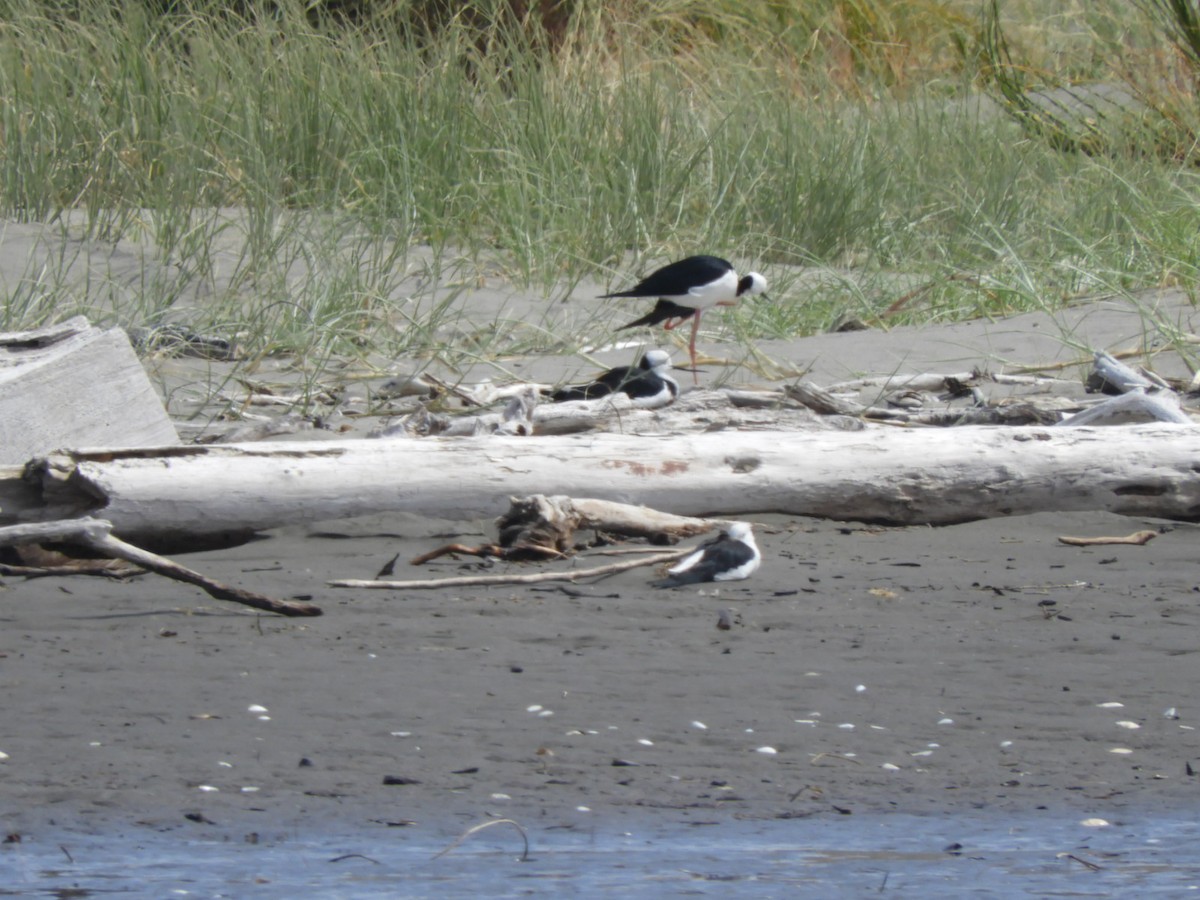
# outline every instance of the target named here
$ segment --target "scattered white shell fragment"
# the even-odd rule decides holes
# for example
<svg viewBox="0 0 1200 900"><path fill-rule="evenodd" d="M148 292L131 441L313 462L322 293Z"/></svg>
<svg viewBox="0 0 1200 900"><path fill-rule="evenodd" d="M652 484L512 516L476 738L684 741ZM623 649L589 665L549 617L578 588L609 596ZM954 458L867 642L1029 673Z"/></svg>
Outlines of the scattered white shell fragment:
<svg viewBox="0 0 1200 900"><path fill-rule="evenodd" d="M506 793L501 793L497 792L490 795L490 798L494 800L505 800L512 799L510 795Z"/></svg>
<svg viewBox="0 0 1200 900"><path fill-rule="evenodd" d="M754 729L752 728L744 728L744 733L750 734L754 733Z"/></svg>
<svg viewBox="0 0 1200 900"><path fill-rule="evenodd" d="M580 812L590 812L591 808L587 806L581 805L576 807L576 810Z"/></svg>
<svg viewBox="0 0 1200 900"><path fill-rule="evenodd" d="M636 742L644 746L653 746L654 742L651 740L643 738L639 738Z"/></svg>
<svg viewBox="0 0 1200 900"><path fill-rule="evenodd" d="M691 726L697 729L702 730L707 730L707 725L700 721L696 720L691 722Z"/></svg>
<svg viewBox="0 0 1200 900"><path fill-rule="evenodd" d="M858 684L855 688L855 692L861 693L866 691L866 686L863 684Z"/></svg>
<svg viewBox="0 0 1200 900"><path fill-rule="evenodd" d="M0 751L0 761L2 761L6 760L10 758L8 754L2 751Z"/></svg>
<svg viewBox="0 0 1200 900"><path fill-rule="evenodd" d="M923 750L921 751L912 752L910 755L916 757L928 757L933 755L933 750Z"/></svg>
<svg viewBox="0 0 1200 900"><path fill-rule="evenodd" d="M1008 748L1012 746L1014 742L1011 740L1005 740L1000 743L1000 748Z"/></svg>
<svg viewBox="0 0 1200 900"><path fill-rule="evenodd" d="M755 752L766 755L777 755L778 753L777 749L773 747L769 746L763 746L758 748L757 748Z"/></svg>
<svg viewBox="0 0 1200 900"><path fill-rule="evenodd" d="M550 717L554 715L554 713L552 710L544 709L536 714L540 717Z"/></svg>
<svg viewBox="0 0 1200 900"><path fill-rule="evenodd" d="M1094 817L1081 820L1080 825L1087 827L1106 827L1110 825L1108 821L1102 818Z"/></svg>
<svg viewBox="0 0 1200 900"><path fill-rule="evenodd" d="M260 715L255 718L260 721L270 721L271 717L268 715Z"/></svg>
<svg viewBox="0 0 1200 900"><path fill-rule="evenodd" d="M526 711L530 713L535 713L540 711L543 709L543 705L538 704L527 706Z"/></svg>
<svg viewBox="0 0 1200 900"><path fill-rule="evenodd" d="M1138 730L1141 726L1135 722L1127 720L1122 720L1114 723L1119 727L1131 730Z"/></svg>
<svg viewBox="0 0 1200 900"><path fill-rule="evenodd" d="M899 771L900 767L894 764L890 763L883 763L880 768L890 771Z"/></svg>
<svg viewBox="0 0 1200 900"><path fill-rule="evenodd" d="M229 762L221 760L223 761L218 761L218 766L228 768L233 768L233 764Z"/></svg>
<svg viewBox="0 0 1200 900"><path fill-rule="evenodd" d="M948 717L944 717L937 722L938 725L954 725L954 720Z"/></svg>
<svg viewBox="0 0 1200 900"><path fill-rule="evenodd" d="M253 704L249 706L247 711L251 713L267 713L269 710L264 706L257 704Z"/></svg>
<svg viewBox="0 0 1200 900"><path fill-rule="evenodd" d="M843 730L854 730L856 726L852 723L840 723L837 727Z"/></svg>
<svg viewBox="0 0 1200 900"><path fill-rule="evenodd" d="M246 793L252 793L259 792L260 788L256 786L242 786L240 789L241 792Z"/></svg>
<svg viewBox="0 0 1200 900"><path fill-rule="evenodd" d="M219 788L215 786L209 785L199 785L198 790L205 792L218 792Z"/></svg>
<svg viewBox="0 0 1200 900"><path fill-rule="evenodd" d="M1182 725L1177 726L1182 730L1191 731L1195 730L1194 726Z"/></svg>
<svg viewBox="0 0 1200 900"><path fill-rule="evenodd" d="M89 741L89 746L94 747L98 747L102 746L102 743L98 741L91 741L90 743Z"/></svg>
<svg viewBox="0 0 1200 900"><path fill-rule="evenodd" d="M1110 753L1120 755L1128 755L1133 753L1132 749L1120 747L1110 748Z"/></svg>
<svg viewBox="0 0 1200 900"><path fill-rule="evenodd" d="M1120 702L1111 701L1097 704L1097 708L1103 708L1107 709L1116 708L1123 708L1124 704Z"/></svg>
<svg viewBox="0 0 1200 900"><path fill-rule="evenodd" d="M813 726L819 723L812 719L795 719L794 722L798 724Z"/></svg>
<svg viewBox="0 0 1200 900"><path fill-rule="evenodd" d="M408 737L412 735L412 732L408 731L393 731L389 732L390 736L399 737Z"/></svg>
<svg viewBox="0 0 1200 900"><path fill-rule="evenodd" d="M1178 715L1176 707L1169 707L1163 711L1163 717L1174 719L1178 717Z"/></svg>
<svg viewBox="0 0 1200 900"><path fill-rule="evenodd" d="M887 727L872 724L868 726L871 730L884 731L888 730Z"/></svg>

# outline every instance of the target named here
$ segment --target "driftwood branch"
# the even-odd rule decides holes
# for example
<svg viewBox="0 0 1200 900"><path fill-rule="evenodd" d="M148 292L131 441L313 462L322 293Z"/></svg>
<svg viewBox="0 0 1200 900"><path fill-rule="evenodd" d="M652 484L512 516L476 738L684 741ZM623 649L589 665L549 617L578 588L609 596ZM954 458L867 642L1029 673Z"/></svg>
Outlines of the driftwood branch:
<svg viewBox="0 0 1200 900"><path fill-rule="evenodd" d="M1057 539L1064 544L1075 546L1122 545L1144 545L1157 536L1159 532L1152 530L1143 530L1124 536L1100 537L1083 537L1061 536Z"/></svg>
<svg viewBox="0 0 1200 900"><path fill-rule="evenodd" d="M0 512L0 525L34 517L103 516L122 538L161 549L170 539L194 545L198 535L242 534L286 524L396 511L463 519L500 515L512 494L577 494L705 517L733 518L765 512L899 524L941 524L1042 511L1106 511L1192 520L1200 518L1200 425L1154 424L1118 428L964 427L950 429L870 428L861 431L729 432L649 438L611 434L539 438L429 439L421 442L361 440L161 448L132 451L79 451L51 456L28 469L37 507L21 509L17 501L29 493L0 487L0 497L13 502Z"/></svg>
<svg viewBox="0 0 1200 900"><path fill-rule="evenodd" d="M440 579L406 580L358 580L350 579L329 581L328 586L346 588L406 590L521 584L535 584L551 582L574 582L588 578L599 578L636 568L676 561L696 549L690 548L644 556L638 558L585 569L575 569L566 571L449 577Z"/></svg>
<svg viewBox="0 0 1200 900"><path fill-rule="evenodd" d="M704 533L718 526L718 521L672 515L644 507L588 498L537 495L510 498L510 509L496 521L501 541L472 547L457 543L452 543L420 555L411 560L411 565L421 565L442 556L460 554L514 561L540 560L567 557L575 543L575 533L583 528L610 534L647 538L660 543L673 543L675 539Z"/></svg>
<svg viewBox="0 0 1200 900"><path fill-rule="evenodd" d="M1139 391L1133 391L1108 398L1055 424L1064 427L1125 425L1138 423L1159 422L1182 424L1193 424L1193 419L1181 409L1177 395L1171 392L1150 394Z"/></svg>
<svg viewBox="0 0 1200 900"><path fill-rule="evenodd" d="M232 601L258 609L289 616L315 616L321 614L321 609L313 604L280 600L226 585L156 554L149 552L118 539L111 534L112 523L101 519L82 518L78 519L0 528L0 546L56 541L78 543L111 557L127 561L172 579L195 585L216 599Z"/></svg>

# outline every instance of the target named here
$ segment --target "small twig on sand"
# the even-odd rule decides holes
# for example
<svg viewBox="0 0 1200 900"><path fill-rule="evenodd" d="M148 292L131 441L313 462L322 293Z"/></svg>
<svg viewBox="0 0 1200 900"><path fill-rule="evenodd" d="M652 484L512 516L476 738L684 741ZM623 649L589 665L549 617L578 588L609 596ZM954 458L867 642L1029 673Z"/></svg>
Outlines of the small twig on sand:
<svg viewBox="0 0 1200 900"><path fill-rule="evenodd" d="M1088 546L1117 544L1122 545L1144 545L1157 536L1159 532L1152 530L1143 530L1124 536L1100 537L1083 537L1059 536L1058 540L1062 543L1074 546Z"/></svg>
<svg viewBox="0 0 1200 900"><path fill-rule="evenodd" d="M464 576L436 579L400 581L392 580L367 580L345 579L327 582L329 586L346 588L407 590L494 585L523 584L534 584L559 581L575 582L583 578L601 577L635 568L676 561L695 549L689 549L657 554L591 568L559 572L546 572L523 574L518 573L494 575Z"/></svg>
<svg viewBox="0 0 1200 900"><path fill-rule="evenodd" d="M524 849L520 861L525 862L529 860L529 844L528 837L523 827L513 819L503 818L483 822L469 828L452 843L432 858L437 859L449 853L464 842L470 836L482 830L496 825L505 824L512 825L520 834L524 843Z"/></svg>
<svg viewBox="0 0 1200 900"><path fill-rule="evenodd" d="M81 543L110 557L122 559L170 578L195 585L216 599L227 600L287 616L315 616L323 614L321 608L310 603L280 600L226 585L167 559L122 541L111 534L112 524L104 519L84 518L53 522L13 526L0 529L0 546L45 541L64 541Z"/></svg>
<svg viewBox="0 0 1200 900"><path fill-rule="evenodd" d="M1056 858L1063 859L1068 859L1079 863L1092 871L1102 871L1103 867L1068 852L1056 854Z"/></svg>
<svg viewBox="0 0 1200 900"><path fill-rule="evenodd" d="M479 557L494 557L502 560L525 559L535 555L546 559L565 558L566 555L551 547L525 544L515 547L504 547L498 544L484 544L474 547L458 543L451 543L422 554L410 560L410 565L421 565L445 555L467 555Z"/></svg>

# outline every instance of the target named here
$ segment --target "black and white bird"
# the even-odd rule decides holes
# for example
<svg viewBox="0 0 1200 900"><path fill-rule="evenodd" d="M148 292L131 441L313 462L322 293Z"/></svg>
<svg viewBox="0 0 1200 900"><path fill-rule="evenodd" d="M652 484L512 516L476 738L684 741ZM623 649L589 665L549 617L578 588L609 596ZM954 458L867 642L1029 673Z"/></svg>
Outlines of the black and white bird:
<svg viewBox="0 0 1200 900"><path fill-rule="evenodd" d="M651 409L667 405L674 401L679 392L678 383L670 376L671 363L669 354L665 350L656 349L645 352L637 366L619 366L605 372L593 382L585 385L563 388L553 391L550 396L553 401L586 400L601 398L616 393L625 393L635 407Z"/></svg>
<svg viewBox="0 0 1200 900"><path fill-rule="evenodd" d="M740 580L749 577L761 565L761 555L756 545L750 524L745 522L733 522L714 539L701 545L694 551L668 570L668 577L652 583L651 587L671 587L702 582Z"/></svg>
<svg viewBox="0 0 1200 900"><path fill-rule="evenodd" d="M602 298L658 298L656 305L648 314L618 329L664 324L665 330L673 330L689 318L693 321L689 350L693 370L696 364L695 345L702 312L712 306L733 306L740 297L760 294L767 289L766 279L755 271L739 278L731 263L715 256L697 255L674 262L653 272L629 290L606 294Z"/></svg>

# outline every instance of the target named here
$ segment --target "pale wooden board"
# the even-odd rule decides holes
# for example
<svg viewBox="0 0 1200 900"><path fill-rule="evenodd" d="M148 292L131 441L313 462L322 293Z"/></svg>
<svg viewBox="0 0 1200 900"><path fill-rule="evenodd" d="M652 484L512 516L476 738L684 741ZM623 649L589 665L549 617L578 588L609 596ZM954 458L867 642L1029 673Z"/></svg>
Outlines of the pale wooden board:
<svg viewBox="0 0 1200 900"><path fill-rule="evenodd" d="M35 332L0 335L0 464L17 465L59 449L86 445L118 448L178 444L177 434L156 392L122 329L97 330L80 318Z"/></svg>

